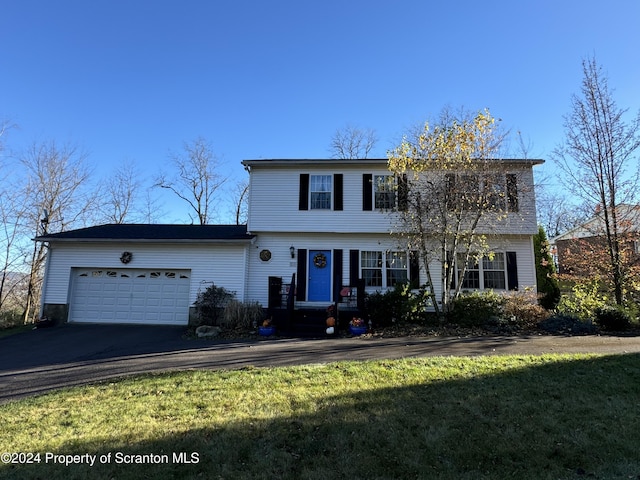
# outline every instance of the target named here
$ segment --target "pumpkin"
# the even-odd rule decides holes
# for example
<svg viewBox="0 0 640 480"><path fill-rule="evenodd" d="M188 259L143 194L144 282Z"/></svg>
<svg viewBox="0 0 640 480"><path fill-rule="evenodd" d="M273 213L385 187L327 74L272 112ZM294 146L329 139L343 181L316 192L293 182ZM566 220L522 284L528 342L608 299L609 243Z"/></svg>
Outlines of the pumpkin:
<svg viewBox="0 0 640 480"><path fill-rule="evenodd" d="M330 327L334 327L336 322L335 318L333 317L328 317L326 321L327 326Z"/></svg>

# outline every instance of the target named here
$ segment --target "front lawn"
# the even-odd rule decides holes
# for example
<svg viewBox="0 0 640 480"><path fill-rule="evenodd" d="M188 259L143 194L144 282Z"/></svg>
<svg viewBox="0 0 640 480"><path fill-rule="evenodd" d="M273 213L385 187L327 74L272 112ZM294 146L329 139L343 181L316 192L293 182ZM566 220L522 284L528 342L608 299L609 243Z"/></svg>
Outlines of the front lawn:
<svg viewBox="0 0 640 480"><path fill-rule="evenodd" d="M285 368L251 368L235 371L194 371L145 376L67 390L0 406L2 425L0 452L23 452L13 460L37 462L27 465L0 465L0 478L85 479L197 478L246 479L400 479L423 478L454 479L508 479L636 478L640 473L640 355L606 356L551 355L472 358L429 358L366 362L348 362Z"/></svg>

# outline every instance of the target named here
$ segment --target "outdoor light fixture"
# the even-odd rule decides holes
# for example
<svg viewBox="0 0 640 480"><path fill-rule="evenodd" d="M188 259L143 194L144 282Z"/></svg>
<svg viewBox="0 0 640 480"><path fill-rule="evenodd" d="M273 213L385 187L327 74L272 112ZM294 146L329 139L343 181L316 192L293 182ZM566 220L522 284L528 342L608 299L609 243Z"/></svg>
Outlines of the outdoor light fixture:
<svg viewBox="0 0 640 480"><path fill-rule="evenodd" d="M294 246L290 246L289 250L291 255L292 260L295 256L295 250Z"/></svg>

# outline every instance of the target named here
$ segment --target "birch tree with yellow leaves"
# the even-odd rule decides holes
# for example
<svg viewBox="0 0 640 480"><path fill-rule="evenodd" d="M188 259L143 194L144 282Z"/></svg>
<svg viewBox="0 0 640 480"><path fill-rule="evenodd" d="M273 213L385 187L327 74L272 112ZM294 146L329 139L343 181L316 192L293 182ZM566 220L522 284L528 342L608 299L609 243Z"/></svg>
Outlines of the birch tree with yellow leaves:
<svg viewBox="0 0 640 480"><path fill-rule="evenodd" d="M398 213L399 220L394 232L405 242L409 249L418 254L427 279L426 289L439 316L450 311L453 299L460 295L466 280L469 267L493 255L489 240L495 226L506 218L508 212L518 210L517 178L508 173L499 156L505 135L487 109L472 116L463 112L457 115L445 108L436 122L425 124L423 128L409 136L405 136L400 144L388 153L390 171L407 181L399 183L399 188L407 189L406 204Z"/></svg>

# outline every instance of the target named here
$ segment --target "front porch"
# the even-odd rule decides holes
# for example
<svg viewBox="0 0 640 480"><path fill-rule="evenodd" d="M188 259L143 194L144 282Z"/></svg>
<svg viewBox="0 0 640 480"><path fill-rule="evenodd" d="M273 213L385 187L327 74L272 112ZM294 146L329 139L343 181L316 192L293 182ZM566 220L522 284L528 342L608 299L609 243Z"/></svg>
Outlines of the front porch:
<svg viewBox="0 0 640 480"><path fill-rule="evenodd" d="M363 284L352 286L342 286L334 289L333 302L323 302L301 301L296 299L296 277L293 273L290 283L284 283L282 277L269 277L269 301L267 311L267 316L272 319L272 323L276 328L279 335L297 337L325 337L333 335L327 333L327 318L332 315L335 319L334 335L341 330L347 330L350 320L355 317L365 318L364 289Z"/></svg>

